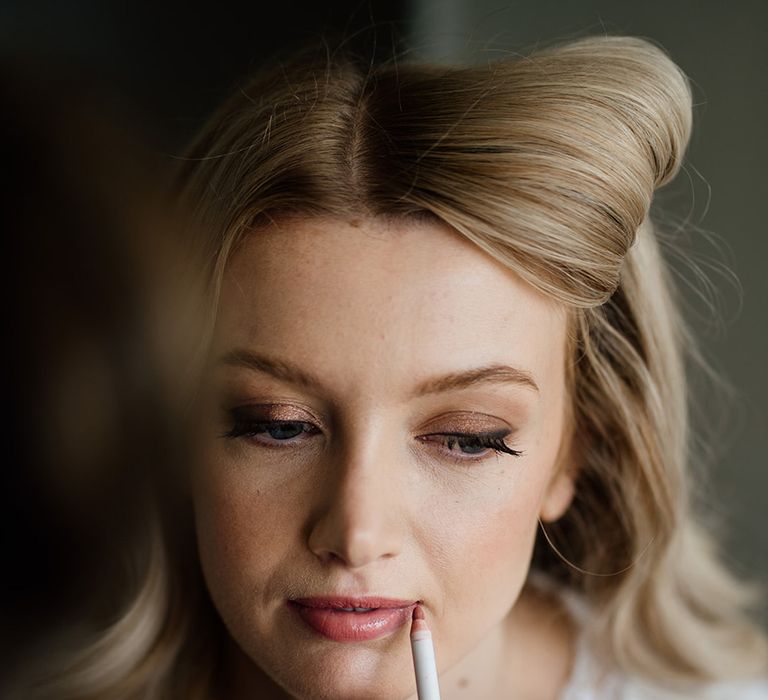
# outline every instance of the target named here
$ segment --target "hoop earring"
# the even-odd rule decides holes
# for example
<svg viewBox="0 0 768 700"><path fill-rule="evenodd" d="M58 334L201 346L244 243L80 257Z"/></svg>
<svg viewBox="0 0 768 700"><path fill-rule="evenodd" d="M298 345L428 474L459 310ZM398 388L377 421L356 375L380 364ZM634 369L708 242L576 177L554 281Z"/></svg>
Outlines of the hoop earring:
<svg viewBox="0 0 768 700"><path fill-rule="evenodd" d="M541 519L537 515L537 519L542 532L549 546L562 561L567 565L582 574L591 576L606 577L615 576L625 572L636 565L645 554L655 539L655 535L648 541L636 558L625 567L614 572L608 573L593 572L585 570L567 559L555 545L547 532Z"/></svg>

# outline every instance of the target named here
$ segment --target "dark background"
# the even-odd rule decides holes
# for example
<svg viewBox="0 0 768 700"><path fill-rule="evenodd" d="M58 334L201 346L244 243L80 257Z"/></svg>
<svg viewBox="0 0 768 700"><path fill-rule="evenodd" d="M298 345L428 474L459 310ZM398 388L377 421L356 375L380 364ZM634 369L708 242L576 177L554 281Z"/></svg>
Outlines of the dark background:
<svg viewBox="0 0 768 700"><path fill-rule="evenodd" d="M159 144L171 150L181 149L214 107L226 96L250 70L290 48L326 35L330 41L342 38L369 54L370 25L381 42L376 54L390 52L395 23L404 21L408 10L406 3L397 0L356 2L334 0L319 2L288 0L278 2L224 3L160 3L89 1L58 2L51 0L44 2L0 2L0 47L33 52L56 63L63 61L79 66L91 78L98 78L115 91L115 97L146 120L146 126L154 131Z"/></svg>
<svg viewBox="0 0 768 700"><path fill-rule="evenodd" d="M211 3L207 5L122 2L3 2L0 6L0 50L31 55L55 65L67 65L102 84L116 107L141 125L156 150L167 157L179 153L217 103L254 67L322 34L333 44L343 38L364 52L386 58L395 49L433 60L478 61L511 51L523 52L556 39L606 32L642 35L661 44L692 79L695 97L694 134L683 171L674 183L659 194L653 207L669 228L681 227L680 240L687 249L675 265L689 300L689 312L712 364L734 385L731 400L714 399L702 382L694 409L698 433L716 449L708 465L715 502L709 510L723 522L726 557L738 571L765 583L768 578L768 559L764 543L768 484L768 326L766 319L768 264L768 232L763 207L768 198L765 165L768 161L768 79L768 2L744 0L729 3L688 0L659 0L608 2L529 0L504 4L490 0L370 0L362 2ZM689 265L693 261L712 283L707 287ZM6 527L17 541L24 536ZM23 583L32 595L35 584ZM50 582L36 582L41 591Z"/></svg>

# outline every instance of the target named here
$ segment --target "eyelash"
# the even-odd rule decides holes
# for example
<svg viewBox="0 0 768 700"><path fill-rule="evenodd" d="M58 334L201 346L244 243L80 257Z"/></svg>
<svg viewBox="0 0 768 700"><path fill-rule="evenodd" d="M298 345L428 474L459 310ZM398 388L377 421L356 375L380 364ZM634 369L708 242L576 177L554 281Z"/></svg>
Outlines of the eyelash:
<svg viewBox="0 0 768 700"><path fill-rule="evenodd" d="M437 436L448 438L441 442L450 452L454 452L452 448L460 443L470 443L463 446L480 447L493 450L496 454L505 453L514 456L521 456L524 452L512 448L505 443L503 439L508 433L500 432L471 434L467 433L435 433L419 437L420 439ZM278 426L293 425L312 426L309 430L303 429L300 434L315 434L319 432L312 424L301 421L251 421L235 420L231 429L225 433L221 437L232 439L243 437L252 437ZM460 457L453 454L448 456L457 463L476 462L489 458L489 454ZM257 443L261 446L270 449L284 449L276 444ZM277 442L289 444L293 438L288 438Z"/></svg>

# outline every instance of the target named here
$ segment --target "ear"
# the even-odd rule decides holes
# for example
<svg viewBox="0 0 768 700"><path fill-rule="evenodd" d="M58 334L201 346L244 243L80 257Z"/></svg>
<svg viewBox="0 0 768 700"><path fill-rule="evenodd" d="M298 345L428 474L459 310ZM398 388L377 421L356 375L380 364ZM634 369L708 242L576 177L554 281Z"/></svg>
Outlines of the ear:
<svg viewBox="0 0 768 700"><path fill-rule="evenodd" d="M575 474L573 469L562 468L556 471L545 492L541 505L539 515L540 519L545 522L553 522L560 518L567 510L572 500L575 493Z"/></svg>
<svg viewBox="0 0 768 700"><path fill-rule="evenodd" d="M539 514L539 518L544 522L554 522L564 515L571 503L575 494L575 486L581 454L572 428L562 441L556 458L553 474L542 498Z"/></svg>

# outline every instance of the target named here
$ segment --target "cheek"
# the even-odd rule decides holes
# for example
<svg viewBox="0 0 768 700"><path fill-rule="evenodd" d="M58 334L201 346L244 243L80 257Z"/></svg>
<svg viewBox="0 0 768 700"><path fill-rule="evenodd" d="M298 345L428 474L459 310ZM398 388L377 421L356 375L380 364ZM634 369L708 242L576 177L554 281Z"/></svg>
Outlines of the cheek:
<svg viewBox="0 0 768 700"><path fill-rule="evenodd" d="M474 572L496 572L494 576L481 577L483 585L493 586L497 580L500 587L507 585L510 578L526 572L538 525L538 515L549 484L558 447L559 426L553 424L526 442L524 457L501 458L496 465L479 465L474 472L468 471L464 479L454 479L435 495L428 512L432 514L432 549L442 552L442 560L455 569L466 571L469 576Z"/></svg>
<svg viewBox="0 0 768 700"><path fill-rule="evenodd" d="M476 608L480 597L494 607L487 594L497 591L495 608L503 608L505 603L511 603L508 592L526 575L537 525L538 504L543 485L535 480L508 477L488 489L492 493L465 499L454 499L453 507L448 511L445 524L434 535L436 541L434 549L442 552L441 559L450 570L450 577L445 570L441 577L446 583L446 601L472 598L476 599L471 607Z"/></svg>
<svg viewBox="0 0 768 700"><path fill-rule="evenodd" d="M505 618L514 605L527 577L536 536L540 503L546 488L550 457L548 453L535 462L501 468L473 484L467 483L463 496L456 492L451 500L443 496L442 518L433 520L431 551L440 553L438 558L430 560L439 567L433 574L443 590L442 606L438 613L441 637L456 649L470 647L481 639L488 630ZM446 510L447 502L452 506Z"/></svg>
<svg viewBox="0 0 768 700"><path fill-rule="evenodd" d="M220 609L228 609L250 602L259 597L269 576L285 558L294 541L292 526L299 518L288 517L285 503L266 497L245 472L231 467L214 465L195 485L194 494L195 521L200 559L205 579L212 597Z"/></svg>

